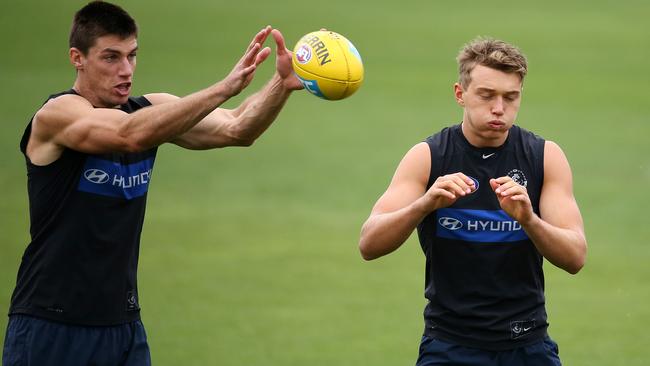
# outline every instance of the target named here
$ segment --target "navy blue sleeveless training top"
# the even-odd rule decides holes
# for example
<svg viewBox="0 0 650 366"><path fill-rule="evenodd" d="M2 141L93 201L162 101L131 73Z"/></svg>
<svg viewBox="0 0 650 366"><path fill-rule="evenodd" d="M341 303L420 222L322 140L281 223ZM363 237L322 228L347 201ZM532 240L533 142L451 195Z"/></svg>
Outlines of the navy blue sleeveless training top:
<svg viewBox="0 0 650 366"><path fill-rule="evenodd" d="M437 210L428 215L418 226L419 241L426 257L426 283L425 296L429 301L424 312L426 335L470 347L492 350L505 350L534 343L545 337L548 324L545 309L543 259L520 225L502 210L488 180L507 175L526 187L535 212L539 214L539 202L543 179L544 139L516 126L512 127L504 144L497 148L476 148L466 140L459 125L454 125L426 139L431 151L431 171L428 187L441 175L461 172L472 178L478 188L475 192L459 199L450 207Z"/></svg>
<svg viewBox="0 0 650 366"><path fill-rule="evenodd" d="M31 120L26 129L20 145L21 150L25 155L27 167L31 241L24 252L11 302L10 314L25 314L71 324L99 326L121 324L139 319L137 272L140 236L144 219L146 199L157 148L137 153L86 154L66 148L59 159L46 166L33 165L25 153L31 130ZM143 97L132 98L120 110L130 113L151 104ZM48 100L66 94L77 94L72 90L49 96Z"/></svg>

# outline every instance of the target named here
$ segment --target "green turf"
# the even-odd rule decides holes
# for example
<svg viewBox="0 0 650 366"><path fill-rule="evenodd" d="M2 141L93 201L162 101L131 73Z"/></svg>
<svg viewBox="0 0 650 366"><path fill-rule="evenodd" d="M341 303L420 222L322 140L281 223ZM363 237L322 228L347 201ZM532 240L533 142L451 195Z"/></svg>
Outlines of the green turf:
<svg viewBox="0 0 650 366"><path fill-rule="evenodd" d="M456 76L455 54L461 45L477 35L491 35L519 44L530 60L519 124L561 144L574 170L575 192L584 216L590 246L587 265L576 277L546 265L550 333L558 342L565 365L647 365L650 361L650 305L650 257L648 216L650 175L648 103L650 32L647 22L650 6L646 1L617 1L391 2L335 0L327 2L267 1L232 2L120 1L137 19L141 28L135 94L163 91L184 95L224 77L256 31L267 23L282 29L290 46L304 34L325 26L351 38L362 55L366 69L365 85L351 99L327 103L303 92L294 94L276 124L251 148L233 148L207 152L190 152L171 146L160 149L151 188L142 245L139 278L143 313L155 365L413 365L422 328L424 262L414 236L393 255L368 264L360 259L356 248L359 229L405 151L432 132L460 119L461 110L455 105L451 86ZM2 161L0 180L0 311L6 311L20 258L29 237L24 163L16 147L25 124L47 94L71 87L74 75L67 61L66 39L72 14L84 2L8 1L0 13L2 53L0 57L0 154ZM272 73L272 60L261 68L250 90L258 89ZM4 331L6 318L0 316L0 333ZM234 106L246 93L226 105Z"/></svg>

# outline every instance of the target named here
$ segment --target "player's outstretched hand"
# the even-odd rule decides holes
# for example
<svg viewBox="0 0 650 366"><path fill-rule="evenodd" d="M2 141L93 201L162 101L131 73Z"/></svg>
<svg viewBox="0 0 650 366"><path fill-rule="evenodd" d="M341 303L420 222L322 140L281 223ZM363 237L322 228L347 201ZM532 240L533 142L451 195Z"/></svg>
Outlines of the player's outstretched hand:
<svg viewBox="0 0 650 366"><path fill-rule="evenodd" d="M285 41L281 33L278 29L273 29L271 33L276 43L277 48L276 53L276 70L283 83L284 87L290 90L295 90L302 89L303 87L293 70L292 63L292 53L286 46Z"/></svg>
<svg viewBox="0 0 650 366"><path fill-rule="evenodd" d="M253 78L257 66L263 62L268 57L271 52L269 47L262 48L262 45L270 33L272 28L267 26L257 33L247 48L245 53L232 70L228 76L222 81L227 89L230 96L234 96L238 94L249 85Z"/></svg>
<svg viewBox="0 0 650 366"><path fill-rule="evenodd" d="M521 224L525 224L533 215L532 205L526 189L525 187L517 183L510 176L504 176L494 179L490 179L490 184L497 197L498 200L501 207L508 215Z"/></svg>

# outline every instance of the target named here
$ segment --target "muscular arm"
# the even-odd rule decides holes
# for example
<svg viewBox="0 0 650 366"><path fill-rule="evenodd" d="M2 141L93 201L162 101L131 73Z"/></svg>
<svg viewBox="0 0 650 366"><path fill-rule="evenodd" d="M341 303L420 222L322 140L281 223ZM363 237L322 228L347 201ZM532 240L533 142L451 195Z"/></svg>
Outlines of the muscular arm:
<svg viewBox="0 0 650 366"><path fill-rule="evenodd" d="M95 108L83 97L75 95L65 95L49 101L34 116L30 138L27 148L27 154L33 163L45 165L57 159L65 147L88 153L97 153L123 151L127 152L144 150L161 144L186 132L226 100L242 91L252 80L256 67L267 58L270 52L269 48L261 49L261 44L272 30L268 26L256 35L243 56L225 79L205 89L182 98L144 108L130 114L111 108Z"/></svg>
<svg viewBox="0 0 650 366"><path fill-rule="evenodd" d="M249 146L271 125L284 105L292 90L301 89L302 86L294 74L291 63L291 53L286 47L284 39L279 30L274 29L270 32L276 43L276 73L263 89L248 98L239 106L233 110L223 109L216 109L194 127L185 133L171 140L171 142L188 149L206 149L229 146ZM163 102L173 100L173 96L165 95L152 95L153 100Z"/></svg>
<svg viewBox="0 0 650 366"><path fill-rule="evenodd" d="M218 84L214 86L176 101L141 109L130 115L118 109L102 108L95 108L84 98L74 95L68 95L57 98L47 103L35 116L33 122L33 138L52 142L59 147L67 147L87 153L98 153L114 151L140 151L161 144L172 136L185 132L208 113L215 106L227 99ZM33 161L38 156L38 149L27 149Z"/></svg>
<svg viewBox="0 0 650 366"><path fill-rule="evenodd" d="M372 260L392 252L403 244L426 215L439 208L451 205L458 197L466 195L474 189L472 180L461 173L457 173L440 177L436 181L427 192L426 188L430 172L430 157L429 148L426 143L420 143L412 148L401 161L388 188L375 205L369 217L362 227L359 247L362 257L367 260Z"/></svg>
<svg viewBox="0 0 650 366"><path fill-rule="evenodd" d="M586 257L587 245L582 217L573 193L571 169L564 154L558 145L552 142L546 142L544 164L545 177L540 200L540 217L534 215L530 221L521 225L531 238L542 255L555 265L573 274L577 273L584 265Z"/></svg>
<svg viewBox="0 0 650 366"><path fill-rule="evenodd" d="M186 132L171 139L170 142L188 149L199 150L230 146L250 146L271 124L275 119L284 105L291 92L283 86L281 78L276 74L264 88L248 98L235 109L229 109L217 108ZM154 104L174 102L178 97L167 94L153 94L145 96Z"/></svg>
<svg viewBox="0 0 650 366"><path fill-rule="evenodd" d="M563 152L557 144L547 141L545 145L544 162L544 180L540 200L540 217L532 211L527 193L520 186L511 184L506 177L499 178L491 182L493 188L497 194L502 207L510 215L520 223L541 254L554 265L572 274L577 273L584 265L586 257L587 246L581 214L573 194L571 169Z"/></svg>

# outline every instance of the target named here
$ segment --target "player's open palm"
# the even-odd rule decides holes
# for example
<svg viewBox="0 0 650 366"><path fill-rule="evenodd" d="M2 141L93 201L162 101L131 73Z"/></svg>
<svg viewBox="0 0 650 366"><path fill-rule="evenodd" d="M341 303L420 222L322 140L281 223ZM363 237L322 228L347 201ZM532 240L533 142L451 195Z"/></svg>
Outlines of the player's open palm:
<svg viewBox="0 0 650 366"><path fill-rule="evenodd" d="M508 176L490 180L490 184L497 197L497 198L502 209L511 217L520 223L526 222L533 214L532 205L526 189L525 187L517 183Z"/></svg>
<svg viewBox="0 0 650 366"><path fill-rule="evenodd" d="M276 69L278 74L282 80L285 87L289 90L296 90L304 88L293 71L292 62L292 52L287 49L285 41L280 31L274 28L271 33L275 40L277 49L276 52Z"/></svg>
<svg viewBox="0 0 650 366"><path fill-rule="evenodd" d="M263 62L269 55L271 51L268 47L262 48L262 45L271 31L271 27L267 26L255 35L242 58L238 62L227 77L222 81L228 89L228 93L233 96L238 94L249 85L253 78L257 66Z"/></svg>

